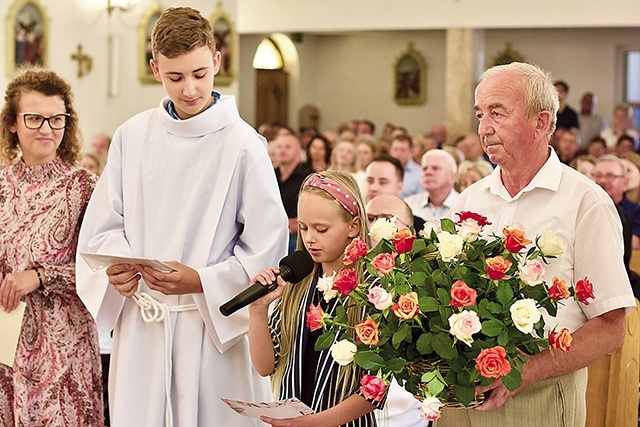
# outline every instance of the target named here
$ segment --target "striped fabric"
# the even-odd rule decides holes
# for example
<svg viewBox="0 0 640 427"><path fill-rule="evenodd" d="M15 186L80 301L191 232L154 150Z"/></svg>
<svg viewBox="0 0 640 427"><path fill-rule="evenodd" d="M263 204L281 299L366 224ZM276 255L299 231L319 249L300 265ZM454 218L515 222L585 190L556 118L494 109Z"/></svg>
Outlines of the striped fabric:
<svg viewBox="0 0 640 427"><path fill-rule="evenodd" d="M302 378L304 353L308 340L309 330L306 326L305 314L312 300L316 287L318 276L316 276L312 282L297 314L298 318L295 345L280 388L280 400L295 397L300 399L302 394L302 384L315 384L311 408L317 413L332 407L340 403L339 397L341 386L338 380L339 365L335 363L328 349L320 352L315 378ZM276 354L276 362L277 364L280 347L280 319L282 315L279 304L271 315L269 327L270 326ZM372 427L377 425L373 411L357 419L345 424L341 427ZM337 298L329 303L326 312L330 314L334 313L337 303ZM373 404L381 408L385 401L379 403L369 400ZM359 390L354 390L354 394L360 394ZM359 372L360 377L363 372Z"/></svg>

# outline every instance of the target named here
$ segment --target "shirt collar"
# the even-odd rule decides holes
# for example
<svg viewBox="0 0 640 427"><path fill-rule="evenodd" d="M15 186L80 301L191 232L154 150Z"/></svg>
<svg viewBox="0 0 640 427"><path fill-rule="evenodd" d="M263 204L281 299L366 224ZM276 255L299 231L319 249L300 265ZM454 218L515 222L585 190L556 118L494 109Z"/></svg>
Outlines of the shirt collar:
<svg viewBox="0 0 640 427"><path fill-rule="evenodd" d="M484 180L480 184L480 191L487 190L496 195L506 200L518 199L522 193L531 191L536 188L541 188L553 191L557 191L559 187L562 174L562 165L554 150L549 147L550 154L546 162L529 183L517 194L513 197L510 196L503 183L501 177L501 167L497 166L491 174Z"/></svg>
<svg viewBox="0 0 640 427"><path fill-rule="evenodd" d="M181 120L175 110L175 107L173 101L169 101L166 106L167 111L171 117L177 120ZM214 101L207 109L216 104L219 100L221 96L218 92L213 91L212 90L211 95L214 99Z"/></svg>

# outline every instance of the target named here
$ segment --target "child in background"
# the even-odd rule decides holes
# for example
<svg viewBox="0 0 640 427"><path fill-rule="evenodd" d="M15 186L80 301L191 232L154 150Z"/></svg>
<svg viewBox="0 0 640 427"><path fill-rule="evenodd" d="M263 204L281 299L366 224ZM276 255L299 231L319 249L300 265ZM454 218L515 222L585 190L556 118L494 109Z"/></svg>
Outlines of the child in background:
<svg viewBox="0 0 640 427"><path fill-rule="evenodd" d="M364 372L352 362L342 367L332 358L330 350L314 351L314 345L322 330L310 331L305 322L305 316L311 305L322 307L325 312L333 314L337 304L337 298L325 302L317 283L334 275L338 276L345 266L343 260L346 247L358 236L369 245L368 226L362 198L356 182L348 172L327 171L307 177L301 189L298 204L298 236L297 249L307 251L315 263L313 272L296 285L287 285L281 277L277 277L278 288L250 305L249 337L252 360L255 368L263 376L271 375L273 394L281 399L296 397L314 410L316 414L285 420L279 420L263 417L262 420L274 426L330 426L367 427L376 425L373 411L381 402L365 398L358 389ZM256 276L251 283L259 282L265 285L274 282L280 270L272 266ZM348 312L350 325L356 325L361 319L361 312ZM270 319L268 312L270 303L282 296ZM362 271L357 269L358 280L362 281Z"/></svg>

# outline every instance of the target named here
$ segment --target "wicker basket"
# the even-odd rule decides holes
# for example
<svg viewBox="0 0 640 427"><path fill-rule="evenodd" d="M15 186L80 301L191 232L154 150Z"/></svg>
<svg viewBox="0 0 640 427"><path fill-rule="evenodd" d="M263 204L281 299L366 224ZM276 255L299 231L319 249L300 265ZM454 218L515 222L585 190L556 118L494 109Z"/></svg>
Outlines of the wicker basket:
<svg viewBox="0 0 640 427"><path fill-rule="evenodd" d="M442 402L446 407L453 408L458 408L462 409L467 408L471 408L479 406L484 402L484 394L477 394L475 399L467 406L457 400L455 396L454 385L450 385L445 388L448 397ZM420 361L407 365L407 370L414 375L421 376L426 372L435 368L427 361ZM441 365L436 367L441 373L442 377L446 377L450 370L448 366ZM428 392L428 383L421 383L417 386L420 391ZM413 397L422 402L425 398L421 395L414 394Z"/></svg>

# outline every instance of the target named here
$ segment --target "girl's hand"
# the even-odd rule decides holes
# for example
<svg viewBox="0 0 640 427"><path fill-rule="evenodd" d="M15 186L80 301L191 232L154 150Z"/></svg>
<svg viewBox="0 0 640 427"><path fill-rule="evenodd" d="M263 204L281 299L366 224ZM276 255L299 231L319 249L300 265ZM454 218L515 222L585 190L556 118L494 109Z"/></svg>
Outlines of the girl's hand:
<svg viewBox="0 0 640 427"><path fill-rule="evenodd" d="M261 421L262 421L274 427L314 427L317 425L314 421L314 415L307 415L294 418L280 419L276 419L264 416L260 417Z"/></svg>
<svg viewBox="0 0 640 427"><path fill-rule="evenodd" d="M278 267L269 267L254 277L249 284L250 286L256 283L259 283L265 286L269 286L275 282L278 285L277 288L250 304L250 310L267 310L269 306L273 301L281 296L287 283L279 276L280 271Z"/></svg>
<svg viewBox="0 0 640 427"><path fill-rule="evenodd" d="M35 270L27 270L19 272L7 274L0 285L0 306L3 307L6 312L10 312L16 309L22 297L36 290L41 285Z"/></svg>

